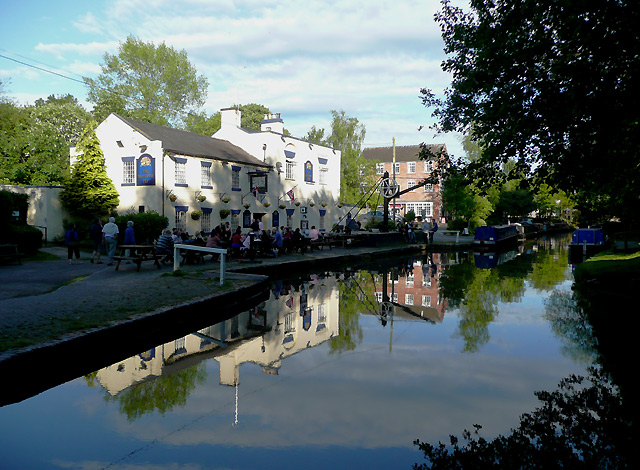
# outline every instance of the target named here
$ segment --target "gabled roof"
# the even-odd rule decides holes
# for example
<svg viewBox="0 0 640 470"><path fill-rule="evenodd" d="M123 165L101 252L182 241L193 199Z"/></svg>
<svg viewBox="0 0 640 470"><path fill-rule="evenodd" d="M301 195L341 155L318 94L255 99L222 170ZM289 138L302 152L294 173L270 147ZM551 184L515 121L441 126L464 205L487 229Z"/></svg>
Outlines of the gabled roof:
<svg viewBox="0 0 640 470"><path fill-rule="evenodd" d="M391 162L393 158L393 147L389 146L390 147L379 147L367 148L363 150L362 156L367 159L372 160L376 160L382 162ZM396 162L416 161L420 160L419 156L421 151L421 145L414 145L412 146L398 146L395 148ZM440 152L447 153L446 144L425 144L427 150L437 155Z"/></svg>
<svg viewBox="0 0 640 470"><path fill-rule="evenodd" d="M199 134L161 126L120 116L114 113L114 115L152 141L161 141L163 149L168 152L172 152L176 154L206 158L256 166L267 168L271 168L271 166L251 155L244 150L224 140L214 138Z"/></svg>

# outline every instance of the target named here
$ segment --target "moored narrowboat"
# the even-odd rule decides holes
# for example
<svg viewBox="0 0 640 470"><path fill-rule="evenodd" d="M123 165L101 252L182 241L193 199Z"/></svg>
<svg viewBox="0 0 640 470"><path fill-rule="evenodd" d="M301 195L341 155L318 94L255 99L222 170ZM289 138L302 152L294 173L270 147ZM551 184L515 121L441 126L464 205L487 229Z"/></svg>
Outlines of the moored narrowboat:
<svg viewBox="0 0 640 470"><path fill-rule="evenodd" d="M579 228L574 231L572 235L572 239L569 249L570 261L579 261L581 258L588 257L603 250L605 246L603 233L601 228Z"/></svg>
<svg viewBox="0 0 640 470"><path fill-rule="evenodd" d="M502 225L498 226L485 226L476 228L473 244L476 248L504 246L518 241L519 237L517 228L513 225Z"/></svg>

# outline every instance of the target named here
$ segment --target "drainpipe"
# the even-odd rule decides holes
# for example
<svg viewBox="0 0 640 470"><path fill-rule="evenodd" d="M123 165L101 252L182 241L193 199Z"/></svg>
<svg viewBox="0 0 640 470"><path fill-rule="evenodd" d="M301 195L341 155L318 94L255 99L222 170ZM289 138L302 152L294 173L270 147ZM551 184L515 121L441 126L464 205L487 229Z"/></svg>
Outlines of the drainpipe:
<svg viewBox="0 0 640 470"><path fill-rule="evenodd" d="M162 156L162 190L161 194L162 204L162 215L164 218L165 214L165 170L164 172L165 165L164 167L166 153L163 149Z"/></svg>

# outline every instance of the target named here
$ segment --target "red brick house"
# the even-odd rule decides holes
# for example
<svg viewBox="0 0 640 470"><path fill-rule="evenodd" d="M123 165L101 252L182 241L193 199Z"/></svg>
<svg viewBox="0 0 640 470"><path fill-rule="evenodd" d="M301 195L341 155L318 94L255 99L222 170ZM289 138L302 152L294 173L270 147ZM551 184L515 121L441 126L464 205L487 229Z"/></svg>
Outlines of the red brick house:
<svg viewBox="0 0 640 470"><path fill-rule="evenodd" d="M429 176L438 165L437 161L420 160L421 145L401 146L395 148L395 173L393 166L393 147L382 147L368 148L363 151L363 157L376 163L376 174L382 176L387 170L390 177L394 177L399 184L402 191L415 186ZM427 184L403 194L392 201L396 214L403 216L413 209L415 216L431 218L441 221L443 216L441 192L440 184ZM447 156L446 144L431 144L426 147L432 154Z"/></svg>

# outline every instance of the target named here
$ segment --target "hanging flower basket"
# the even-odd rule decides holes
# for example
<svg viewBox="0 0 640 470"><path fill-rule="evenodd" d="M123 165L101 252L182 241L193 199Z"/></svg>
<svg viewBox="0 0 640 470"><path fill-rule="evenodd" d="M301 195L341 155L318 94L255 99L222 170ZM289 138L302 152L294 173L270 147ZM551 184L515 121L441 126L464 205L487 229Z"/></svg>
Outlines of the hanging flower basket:
<svg viewBox="0 0 640 470"><path fill-rule="evenodd" d="M323 207L326 207L328 205L325 203L321 203L322 208Z"/></svg>
<svg viewBox="0 0 640 470"><path fill-rule="evenodd" d="M231 212L229 209L223 209L225 208L221 209L220 208L219 214L221 219L225 219L229 216Z"/></svg>
<svg viewBox="0 0 640 470"><path fill-rule="evenodd" d="M281 203L278 207L280 208L278 209L285 209L286 207L286 205L282 204Z"/></svg>
<svg viewBox="0 0 640 470"><path fill-rule="evenodd" d="M203 202L207 199L206 196L202 195L201 195L197 197L198 201L202 203Z"/></svg>
<svg viewBox="0 0 640 470"><path fill-rule="evenodd" d="M195 210L191 212L191 218L194 220L199 220L201 217L203 213L201 210Z"/></svg>
<svg viewBox="0 0 640 470"><path fill-rule="evenodd" d="M300 206L301 203L298 201L297 200L294 204L296 205L294 206Z"/></svg>
<svg viewBox="0 0 640 470"><path fill-rule="evenodd" d="M310 203L309 204L310 207L314 207L315 205L316 204L312 202Z"/></svg>
<svg viewBox="0 0 640 470"><path fill-rule="evenodd" d="M266 202L263 203L264 207L269 207L271 204L272 203Z"/></svg>
<svg viewBox="0 0 640 470"><path fill-rule="evenodd" d="M170 195L169 198L171 202L175 202L177 200L177 196L175 195Z"/></svg>
<svg viewBox="0 0 640 470"><path fill-rule="evenodd" d="M222 202L226 204L227 203L229 203L230 199L229 197L224 197L220 200L222 200Z"/></svg>
<svg viewBox="0 0 640 470"><path fill-rule="evenodd" d="M251 204L245 204L242 206L246 209L249 209L250 205Z"/></svg>
<svg viewBox="0 0 640 470"><path fill-rule="evenodd" d="M338 208L342 208L343 206L340 202L337 206Z"/></svg>

